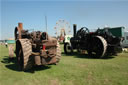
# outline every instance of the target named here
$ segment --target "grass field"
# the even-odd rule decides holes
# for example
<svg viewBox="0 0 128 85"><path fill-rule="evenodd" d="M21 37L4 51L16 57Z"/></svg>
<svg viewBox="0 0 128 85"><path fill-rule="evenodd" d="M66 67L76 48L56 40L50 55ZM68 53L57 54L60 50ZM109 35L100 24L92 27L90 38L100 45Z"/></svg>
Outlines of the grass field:
<svg viewBox="0 0 128 85"><path fill-rule="evenodd" d="M88 57L84 55L76 54L72 55L68 55L68 56L63 53L63 49L62 51L62 57L60 63L57 65L53 65L42 67L37 67L28 72L24 72L18 71L17 66L15 63L17 61L13 60L12 62L8 62L8 49L4 46L0 46L0 85L128 85L128 53L121 53L117 56L107 57L109 58L103 59L93 59ZM63 46L61 47L63 48Z"/></svg>

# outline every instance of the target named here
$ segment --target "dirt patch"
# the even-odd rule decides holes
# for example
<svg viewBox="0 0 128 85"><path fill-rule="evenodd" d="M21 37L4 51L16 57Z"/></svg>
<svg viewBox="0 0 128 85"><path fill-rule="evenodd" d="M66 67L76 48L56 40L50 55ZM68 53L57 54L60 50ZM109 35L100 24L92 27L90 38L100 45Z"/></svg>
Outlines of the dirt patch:
<svg viewBox="0 0 128 85"><path fill-rule="evenodd" d="M81 64L78 65L80 66L78 67L87 68L87 65Z"/></svg>
<svg viewBox="0 0 128 85"><path fill-rule="evenodd" d="M88 75L87 79L90 80L94 80L93 75L92 77L92 72L89 72Z"/></svg>
<svg viewBox="0 0 128 85"><path fill-rule="evenodd" d="M58 79L54 79L56 80L50 80L50 85L62 85L60 84Z"/></svg>
<svg viewBox="0 0 128 85"><path fill-rule="evenodd" d="M109 85L110 81L110 80L106 78L105 80L104 78L104 83L102 84Z"/></svg>

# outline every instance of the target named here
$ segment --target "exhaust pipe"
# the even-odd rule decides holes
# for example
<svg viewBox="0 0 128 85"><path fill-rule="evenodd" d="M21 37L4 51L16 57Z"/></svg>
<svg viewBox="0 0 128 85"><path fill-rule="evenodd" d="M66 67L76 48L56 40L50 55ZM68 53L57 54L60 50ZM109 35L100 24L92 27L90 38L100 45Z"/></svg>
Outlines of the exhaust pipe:
<svg viewBox="0 0 128 85"><path fill-rule="evenodd" d="M23 30L23 23L18 23L18 26L20 30Z"/></svg>
<svg viewBox="0 0 128 85"><path fill-rule="evenodd" d="M76 36L77 25L75 24L73 24L73 25L74 37Z"/></svg>

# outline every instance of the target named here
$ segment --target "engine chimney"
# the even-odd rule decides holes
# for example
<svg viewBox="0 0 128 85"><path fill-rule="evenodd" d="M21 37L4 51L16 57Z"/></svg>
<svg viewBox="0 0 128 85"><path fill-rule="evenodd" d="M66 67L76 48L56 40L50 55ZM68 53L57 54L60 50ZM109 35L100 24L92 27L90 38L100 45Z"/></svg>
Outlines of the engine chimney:
<svg viewBox="0 0 128 85"><path fill-rule="evenodd" d="M73 24L73 25L74 37L76 36L77 25L75 24Z"/></svg>
<svg viewBox="0 0 128 85"><path fill-rule="evenodd" d="M23 30L23 23L18 23L18 28L19 26L20 30Z"/></svg>

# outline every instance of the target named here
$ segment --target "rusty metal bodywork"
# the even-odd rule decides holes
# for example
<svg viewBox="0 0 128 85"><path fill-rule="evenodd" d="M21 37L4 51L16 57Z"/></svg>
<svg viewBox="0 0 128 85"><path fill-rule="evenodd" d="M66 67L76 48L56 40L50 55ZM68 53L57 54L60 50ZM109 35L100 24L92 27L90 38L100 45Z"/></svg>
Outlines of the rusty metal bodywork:
<svg viewBox="0 0 128 85"><path fill-rule="evenodd" d="M19 68L22 70L26 70L31 68L32 66L36 65L40 65L57 64L59 61L61 56L61 52L59 44L57 40L58 39L53 38L49 36L48 35L46 32L37 31L29 32L28 30L24 30L23 27L22 23L20 23L19 22L18 27L15 28L15 32L13 33L15 33L16 47L16 56L19 64Z"/></svg>

